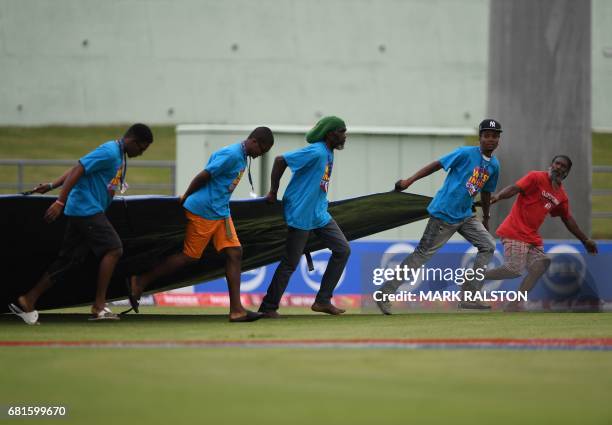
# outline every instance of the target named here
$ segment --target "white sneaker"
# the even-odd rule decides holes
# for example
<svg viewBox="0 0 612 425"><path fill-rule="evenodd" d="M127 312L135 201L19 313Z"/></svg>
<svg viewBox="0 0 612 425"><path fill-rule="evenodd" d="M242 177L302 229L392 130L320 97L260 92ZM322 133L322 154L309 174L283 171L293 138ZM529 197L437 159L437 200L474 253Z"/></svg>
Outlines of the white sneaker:
<svg viewBox="0 0 612 425"><path fill-rule="evenodd" d="M120 320L118 315L113 313L108 307L105 307L96 314L92 314L88 320L91 321L115 320Z"/></svg>
<svg viewBox="0 0 612 425"><path fill-rule="evenodd" d="M26 324L30 325L34 325L38 324L38 317L39 317L38 313L35 309L31 312L24 312L20 307L12 303L8 305L8 306L12 313L20 317Z"/></svg>

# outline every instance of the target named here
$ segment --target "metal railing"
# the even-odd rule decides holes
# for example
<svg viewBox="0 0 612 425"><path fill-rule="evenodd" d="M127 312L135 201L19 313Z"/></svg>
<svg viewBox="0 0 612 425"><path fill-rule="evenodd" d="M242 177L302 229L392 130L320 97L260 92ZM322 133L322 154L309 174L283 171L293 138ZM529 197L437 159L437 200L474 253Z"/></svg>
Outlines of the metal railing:
<svg viewBox="0 0 612 425"><path fill-rule="evenodd" d="M600 166L592 166L592 173L605 173L612 174L612 166L604 166L598 165ZM592 196L608 196L612 195L612 189L593 189L592 192ZM612 211L599 211L591 213L592 218L612 218Z"/></svg>
<svg viewBox="0 0 612 425"><path fill-rule="evenodd" d="M33 166L62 166L69 167L75 164L75 160L51 160L47 159L43 160L29 159L0 159L0 166L13 166L17 168L17 181L14 183L0 183L0 189L13 189L17 192L22 192L33 187L40 182L24 182L24 171L26 167ZM170 170L170 183L138 183L130 184L130 189L155 190L162 190L174 194L176 177L176 166L175 161L151 160L142 160L138 161L131 161L128 167L149 168L165 168ZM612 174L612 166L592 166L592 173L608 173ZM612 189L594 189L591 196L607 196L612 195ZM592 218L612 218L612 211L598 211L592 213Z"/></svg>
<svg viewBox="0 0 612 425"><path fill-rule="evenodd" d="M47 159L43 160L29 159L0 159L0 166L13 166L17 168L17 179L15 183L0 183L0 189L13 189L17 192L22 192L33 187L40 182L24 182L24 172L26 167L54 166L58 166L70 167L75 165L76 160L51 160ZM129 168L165 168L170 170L170 183L134 183L129 185L131 189L154 190L162 190L174 194L176 177L176 166L175 161L149 160L129 161Z"/></svg>

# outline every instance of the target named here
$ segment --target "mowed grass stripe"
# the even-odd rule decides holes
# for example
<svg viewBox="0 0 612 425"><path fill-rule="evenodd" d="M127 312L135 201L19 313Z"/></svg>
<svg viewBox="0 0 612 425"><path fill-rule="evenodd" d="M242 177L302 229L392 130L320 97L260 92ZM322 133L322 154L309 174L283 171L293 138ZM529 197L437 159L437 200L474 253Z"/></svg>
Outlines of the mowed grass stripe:
<svg viewBox="0 0 612 425"><path fill-rule="evenodd" d="M367 349L505 349L528 350L612 350L612 338L597 339L593 338L535 339L501 339L481 338L479 339L361 339L345 340L341 339L311 340L195 340L188 341L182 340L120 341L97 341L93 340L73 341L0 341L0 347L33 347L56 348L220 348L232 347L245 348L316 348Z"/></svg>
<svg viewBox="0 0 612 425"><path fill-rule="evenodd" d="M90 424L197 424L276 424L309 425L322 423L358 425L385 424L435 424L472 425L493 423L497 425L534 424L612 424L612 409L609 398L612 387L612 357L609 352L574 351L448 350L322 350L283 348L249 350L232 348L205 350L195 348L175 349L36 349L24 348L0 349L0 362L4 365L0 395L4 404L50 404L68 406L69 414L61 423Z"/></svg>
<svg viewBox="0 0 612 425"><path fill-rule="evenodd" d="M285 319L271 320L261 320L253 323L239 324L229 323L226 314L209 314L213 312L218 313L220 309L144 307L139 315L128 314L119 321L111 323L93 323L88 321L88 314L44 313L40 315L41 326L27 326L15 315L0 315L0 341L136 341L243 340L247 341L264 340L331 340L398 339L471 339L492 338L515 339L612 338L612 314L608 313L446 313L414 313L389 316L357 314L349 314L339 317L311 314L287 314ZM90 309L86 307L72 310L82 312Z"/></svg>

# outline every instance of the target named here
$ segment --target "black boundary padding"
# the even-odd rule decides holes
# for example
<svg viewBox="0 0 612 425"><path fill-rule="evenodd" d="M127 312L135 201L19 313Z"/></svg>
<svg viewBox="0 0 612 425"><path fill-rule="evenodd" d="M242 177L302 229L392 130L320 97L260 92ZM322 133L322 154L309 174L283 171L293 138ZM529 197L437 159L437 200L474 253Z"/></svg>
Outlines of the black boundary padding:
<svg viewBox="0 0 612 425"><path fill-rule="evenodd" d="M179 198L171 196L128 196L115 198L106 214L123 241L123 255L117 265L108 289L108 299L125 299L128 295L125 278L145 272L167 256L182 250L186 220ZM3 260L3 283L0 287L0 313L8 311L8 303L32 288L43 273L56 258L62 241L66 220L65 215L49 225L42 219L46 210L57 198L53 196L0 195L0 221L3 233L0 256ZM357 239L429 217L426 208L432 198L406 193L388 192L358 197L329 203L329 211L349 241ZM268 204L263 198L252 200L231 201L230 207L233 220L243 248L242 272L279 261L284 253L287 231L281 203ZM99 260L91 253L84 261L65 274L39 299L37 310L85 305L91 304L95 297L95 286ZM224 257L214 251L214 247L208 247L199 262L152 284L146 292L153 293L203 282L224 276ZM305 252L313 252L325 247L313 234L306 243Z"/></svg>

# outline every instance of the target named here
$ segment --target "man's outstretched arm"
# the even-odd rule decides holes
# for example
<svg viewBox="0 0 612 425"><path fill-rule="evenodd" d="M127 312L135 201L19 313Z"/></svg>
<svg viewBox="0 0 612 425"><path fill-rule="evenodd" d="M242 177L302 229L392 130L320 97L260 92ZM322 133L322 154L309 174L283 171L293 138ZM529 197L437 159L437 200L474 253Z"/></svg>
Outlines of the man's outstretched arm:
<svg viewBox="0 0 612 425"><path fill-rule="evenodd" d="M64 174L53 181L48 183L41 183L32 189L31 193L38 193L43 194L63 185L65 181L68 176L73 170L73 168L69 168Z"/></svg>
<svg viewBox="0 0 612 425"><path fill-rule="evenodd" d="M282 176L288 165L286 161L283 156L277 156L274 161L272 170L271 175L271 183L269 192L265 198L268 203L272 203L276 202L277 198L277 194Z"/></svg>
<svg viewBox="0 0 612 425"><path fill-rule="evenodd" d="M55 221L61 214L66 204L69 193L86 171L80 162L65 173L60 179L63 179L62 184L62 189L56 201L49 207L45 213L44 218L48 223Z"/></svg>
<svg viewBox="0 0 612 425"><path fill-rule="evenodd" d="M510 198L514 197L517 193L523 193L520 187L516 185L509 185L496 194L493 194L490 199L490 203L491 205L501 200Z"/></svg>
<svg viewBox="0 0 612 425"><path fill-rule="evenodd" d="M568 230L578 239L582 242L586 249L588 253L594 254L598 253L598 249L596 243L585 235L580 228L573 217L570 216L566 218L562 217L562 220Z"/></svg>
<svg viewBox="0 0 612 425"><path fill-rule="evenodd" d="M395 183L395 191L402 191L406 189L419 179L426 177L443 168L443 167L440 161L435 161L422 168L413 175L407 179L399 180Z"/></svg>

